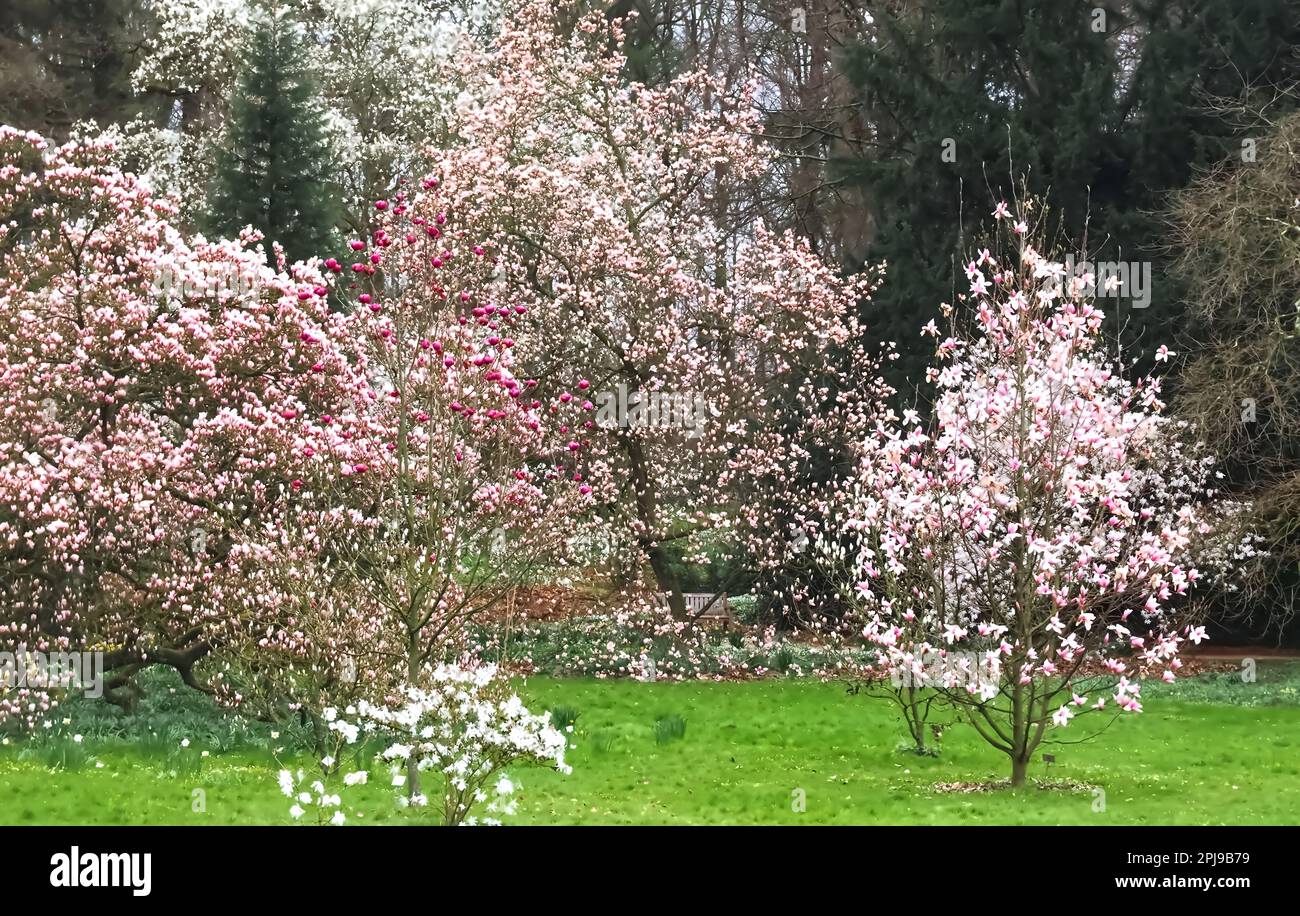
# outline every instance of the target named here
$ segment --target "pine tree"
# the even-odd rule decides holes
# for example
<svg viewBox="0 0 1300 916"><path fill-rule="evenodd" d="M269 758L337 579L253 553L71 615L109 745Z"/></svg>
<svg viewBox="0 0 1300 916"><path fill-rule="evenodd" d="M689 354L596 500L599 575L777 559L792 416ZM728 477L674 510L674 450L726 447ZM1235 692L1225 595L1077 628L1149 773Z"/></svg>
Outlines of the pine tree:
<svg viewBox="0 0 1300 916"><path fill-rule="evenodd" d="M292 261L328 251L339 211L338 186L331 178L331 157L300 25L284 15L268 15L255 30L247 63L232 106L231 123L219 153L209 194L207 228L216 235L233 236L249 224L265 233L268 241L279 241Z"/></svg>
<svg viewBox="0 0 1300 916"><path fill-rule="evenodd" d="M1158 291L1148 309L1120 302L1107 309L1112 331L1126 344L1173 337L1184 309L1164 255L1159 220L1151 215L1170 190L1184 186L1199 169L1241 148L1240 128L1206 106L1213 97L1236 97L1249 87L1269 94L1300 79L1293 48L1300 39L1300 16L1291 0L1175 0L1151 5L1123 2L1081 6L1052 0L921 0L899 6L873 4L873 39L848 50L843 61L874 139L862 157L841 163L843 178L865 189L876 231L867 259L889 261L889 279L866 316L882 339L899 341L901 356L892 381L905 392L919 380L930 346L916 330L965 287L959 261L988 222L993 203L1025 192L1048 203L1053 232L1064 250L1151 264Z"/></svg>

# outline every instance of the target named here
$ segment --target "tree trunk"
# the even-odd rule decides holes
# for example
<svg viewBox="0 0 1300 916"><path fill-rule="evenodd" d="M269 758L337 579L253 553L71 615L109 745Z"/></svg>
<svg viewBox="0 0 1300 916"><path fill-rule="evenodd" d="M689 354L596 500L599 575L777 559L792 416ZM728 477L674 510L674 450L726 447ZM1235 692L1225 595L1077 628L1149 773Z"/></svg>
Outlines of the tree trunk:
<svg viewBox="0 0 1300 916"><path fill-rule="evenodd" d="M420 653L418 633L412 632L409 637L408 646L408 667L409 685L414 687L417 682L420 672ZM407 761L407 796L410 800L420 793L420 773L418 767L418 755L414 747Z"/></svg>
<svg viewBox="0 0 1300 916"><path fill-rule="evenodd" d="M683 591L671 557L661 544L654 542L657 520L657 501L645 453L640 442L633 433L623 436L624 451L628 457L634 491L636 513L643 530L641 537L642 547L648 558L659 590L665 593L673 620L682 621L687 620L687 610Z"/></svg>
<svg viewBox="0 0 1300 916"><path fill-rule="evenodd" d="M913 687L905 687L903 691L903 714L910 734L914 743L913 751L919 755L927 754L925 736L926 716L917 697L918 693L917 689Z"/></svg>
<svg viewBox="0 0 1300 916"><path fill-rule="evenodd" d="M327 752L327 740L328 734L324 721L315 712L307 712L307 716L311 729L312 739L317 760L322 770L323 775L329 776L331 772L331 766L323 763Z"/></svg>
<svg viewBox="0 0 1300 916"><path fill-rule="evenodd" d="M1012 693L1012 731L1010 753L1012 762L1011 785L1014 788L1024 785L1030 751L1028 737L1029 726L1028 719L1028 704L1023 686L1018 684Z"/></svg>
<svg viewBox="0 0 1300 916"><path fill-rule="evenodd" d="M1028 757L1020 755L1013 755L1012 760L1011 786L1015 788L1023 786L1026 780L1028 761Z"/></svg>
<svg viewBox="0 0 1300 916"><path fill-rule="evenodd" d="M417 757L413 751L407 762L407 795L408 799L413 798L420 793L420 777Z"/></svg>
<svg viewBox="0 0 1300 916"><path fill-rule="evenodd" d="M648 548L647 552L658 588L667 595L668 604L673 619L679 621L687 620L687 608L679 578L666 553L661 546Z"/></svg>

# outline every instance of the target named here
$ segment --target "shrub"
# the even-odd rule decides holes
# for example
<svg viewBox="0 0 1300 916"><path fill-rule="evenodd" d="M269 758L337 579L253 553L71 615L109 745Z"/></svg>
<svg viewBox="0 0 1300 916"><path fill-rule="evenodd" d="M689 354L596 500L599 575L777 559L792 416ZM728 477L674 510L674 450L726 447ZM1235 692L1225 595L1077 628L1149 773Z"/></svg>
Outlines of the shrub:
<svg viewBox="0 0 1300 916"><path fill-rule="evenodd" d="M502 770L516 761L531 760L544 762L567 774L572 769L564 761L565 738L544 715L532 715L491 665L455 666L442 664L427 674L428 687L408 687L400 704L379 706L360 701L354 722L339 718L334 710L325 711L331 733L354 745L363 731L392 741L381 756L388 762L407 764L405 804L419 808L430 804L419 783L422 777L436 779L441 803L440 821L445 825L472 824L481 821L478 812L512 815L514 784ZM337 807L337 796L317 790ZM496 818L484 817L482 823L496 822Z"/></svg>
<svg viewBox="0 0 1300 916"><path fill-rule="evenodd" d="M740 595L729 598L729 606L737 623L747 626L753 626L759 624L759 608L757 598L752 595Z"/></svg>

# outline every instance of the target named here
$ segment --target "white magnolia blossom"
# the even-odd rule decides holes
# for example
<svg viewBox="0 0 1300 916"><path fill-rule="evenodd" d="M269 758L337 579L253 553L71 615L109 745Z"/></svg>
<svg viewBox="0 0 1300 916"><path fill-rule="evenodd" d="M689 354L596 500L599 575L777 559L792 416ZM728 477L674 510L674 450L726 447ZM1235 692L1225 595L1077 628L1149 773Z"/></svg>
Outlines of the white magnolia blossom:
<svg viewBox="0 0 1300 916"><path fill-rule="evenodd" d="M346 817L342 809L343 800L340 794L329 792L323 781L319 779L312 780L307 789L302 787L307 781L302 769L292 772L286 768L278 772L278 782L281 793L295 802L289 809L289 816L295 820L302 820L309 809L316 811L316 824L340 826L345 823ZM344 780L345 785L350 786L365 782L365 778L353 779L359 774L351 773ZM321 761L328 768L331 764L326 764L327 757Z"/></svg>
<svg viewBox="0 0 1300 916"><path fill-rule="evenodd" d="M533 715L499 674L495 664L441 665L427 672L420 687L406 687L401 702L389 706L362 701L346 709L344 718L335 707L321 711L337 744L336 752L321 758L324 771L331 775L346 746L356 744L363 735L383 740L388 744L379 756L393 766L391 786L409 791L395 799L399 808L423 808L431 805L430 795L414 790L398 766L412 763L421 774L441 777L433 801L440 799L444 825L499 823L490 815L511 816L517 811L514 796L518 784L503 772L504 768L518 761L535 760L567 774L573 769L564 760L566 738L551 724L549 714ZM282 769L278 775L280 791L294 802L289 813L297 821L314 809L318 824L342 825L345 821L342 795L325 784L331 777L308 779L301 770ZM345 788L368 784L370 774L364 769L345 773L340 780Z"/></svg>
<svg viewBox="0 0 1300 916"><path fill-rule="evenodd" d="M357 715L361 730L393 738L380 757L395 764L413 762L420 773L441 775L443 820L445 824L492 823L492 818L471 818L472 810L481 803L490 814L513 815L515 783L501 771L515 761L532 760L546 763L566 774L572 771L563 758L567 739L550 723L549 714L533 715L500 677L495 665L440 665L428 674L426 687L408 687L403 702L393 705L357 704ZM398 800L400 806L422 807L429 803L426 795L418 793ZM355 734L357 726L338 718L329 727L339 734ZM393 786L405 786L406 778L394 771Z"/></svg>

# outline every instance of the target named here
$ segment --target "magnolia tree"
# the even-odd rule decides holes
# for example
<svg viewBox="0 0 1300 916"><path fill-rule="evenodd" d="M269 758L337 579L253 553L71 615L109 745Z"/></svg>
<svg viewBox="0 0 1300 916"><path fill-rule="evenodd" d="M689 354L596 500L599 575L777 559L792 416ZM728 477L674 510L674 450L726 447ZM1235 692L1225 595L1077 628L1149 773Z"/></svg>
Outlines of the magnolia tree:
<svg viewBox="0 0 1300 916"><path fill-rule="evenodd" d="M714 561L738 546L738 502L747 482L771 471L771 449L780 444L780 408L794 399L797 386L855 334L844 318L873 287L873 275L844 279L797 238L766 232L732 203L733 190L768 169L772 155L758 138L760 113L748 93L732 97L704 73L690 70L657 89L624 82L621 25L535 0L504 19L491 46L464 45L454 60L464 90L450 121L448 146L434 153L448 202L476 236L489 239L500 297L529 309L536 331L520 341L518 359L538 382L538 397L560 425L563 467L593 487L593 510L616 536L615 550L649 566L677 621L687 617L677 563ZM561 30L556 18L570 13L577 25ZM767 450L750 448L762 437Z"/></svg>
<svg viewBox="0 0 1300 916"><path fill-rule="evenodd" d="M1198 544L1221 512L1211 501L1210 462L1198 446L1186 444L1184 426L1163 416L1157 379L1125 380L1107 360L1101 345L1101 312L1092 305L1092 277L1070 276L1032 247L1025 222L1015 222L1005 259L984 250L966 268L971 291L961 299L974 321L941 340L928 379L935 387L932 416L926 423L910 410L899 422L881 422L863 447L857 480L842 510L850 548L832 535L822 545L830 561L847 561L868 620L864 635L878 646L896 687L925 689L955 706L984 739L1010 757L1012 785L1024 783L1029 760L1051 727L1065 728L1082 715L1141 711L1140 678L1151 674L1174 680L1182 643L1204 639L1204 629L1186 623L1184 595L1198 579ZM1013 219L1002 204L996 214L1010 224Z"/></svg>
<svg viewBox="0 0 1300 916"><path fill-rule="evenodd" d="M561 515L586 498L586 485L564 479L544 459L550 451L541 406L515 374L512 335L527 309L496 307L489 318L471 293L489 271L481 246L452 231L429 186L412 202L401 194L376 206L383 229L353 245L358 261L273 269L245 241L187 242L169 225L170 204L111 167L112 145L98 140L49 149L39 136L1 132L0 212L4 212L0 312L6 334L0 358L9 392L0 477L7 607L0 633L7 647L46 652L104 649L111 699L131 701L130 675L149 663L173 664L189 683L272 715L296 709L322 733L321 709L344 698L391 696L458 648L461 626L547 562L567 528ZM5 713L34 719L54 698L27 685L5 698ZM325 301L335 285L356 298L356 311L333 315Z"/></svg>
<svg viewBox="0 0 1300 916"><path fill-rule="evenodd" d="M486 258L485 241L466 233L445 210L434 179L426 179L412 201L403 192L375 207L389 214L368 244L352 242L360 259L349 267L359 289L355 336L376 381L370 421L382 432L371 466L352 469L350 486L374 487L369 510L378 522L363 541L341 548L340 558L367 581L384 579L375 596L402 616L410 672L433 659L439 641L474 612L501 599L506 591L562 561L567 518L592 492L587 484L563 477L548 461L556 435L532 391L538 382L522 375L515 356L516 334L529 334L528 308L478 298L492 269Z"/></svg>
<svg viewBox="0 0 1300 916"><path fill-rule="evenodd" d="M272 270L248 239L215 243L184 240L169 224L172 206L111 166L112 144L96 141L51 148L38 136L0 130L0 331L0 375L6 387L0 467L0 524L6 612L0 624L0 642L33 650L103 651L110 675L106 693L118 702L131 702L130 674L145 664L172 664L196 687L194 665L246 625L234 608L257 608L238 569L303 465L294 418L304 412L344 412L352 396L353 366L331 342L323 279L308 267ZM52 699L18 696L5 710L31 719Z"/></svg>
<svg viewBox="0 0 1300 916"><path fill-rule="evenodd" d="M354 308L331 329L364 378L348 412L307 411L295 416L295 451L307 464L301 477L291 480L282 511L248 574L260 593L283 599L282 615L272 628L250 628L243 646L250 689L262 688L261 703L289 703L313 722L318 739L324 733L320 710L359 698L379 700L421 683L428 668L467 650L464 627L529 579L560 574L572 515L586 503L592 488L550 464L552 434L540 401L530 395L537 382L517 375L514 334L527 334L527 307L499 305L477 298L491 283L486 248L443 211L434 180L426 180L413 196L404 191L374 204L380 229L350 244L356 260L345 265L332 258L323 263L353 300ZM412 762L411 793L418 794L418 774ZM266 612L251 618L261 627Z"/></svg>

